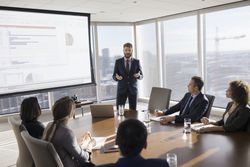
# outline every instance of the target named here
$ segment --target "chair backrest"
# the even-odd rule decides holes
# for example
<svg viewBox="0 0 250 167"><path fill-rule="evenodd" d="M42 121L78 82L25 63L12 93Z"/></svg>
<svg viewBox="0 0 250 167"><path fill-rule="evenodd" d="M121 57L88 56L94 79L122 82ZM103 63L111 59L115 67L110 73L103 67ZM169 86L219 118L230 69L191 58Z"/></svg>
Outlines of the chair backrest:
<svg viewBox="0 0 250 167"><path fill-rule="evenodd" d="M248 121L246 127L245 131L246 129L246 132L249 132L250 134L250 112L248 112ZM250 107L250 104L249 105Z"/></svg>
<svg viewBox="0 0 250 167"><path fill-rule="evenodd" d="M205 94L209 102L209 103L206 113L205 112L203 116L209 118L213 104L214 100L215 100L215 96L211 95Z"/></svg>
<svg viewBox="0 0 250 167"><path fill-rule="evenodd" d="M164 88L158 87L152 87L152 88L149 101L148 106L148 111L149 109L151 113L152 112L156 109L161 109L159 110L168 109L171 95L171 89Z"/></svg>
<svg viewBox="0 0 250 167"><path fill-rule="evenodd" d="M63 167L63 165L58 154L57 153L52 143L39 139L37 139L29 135L30 134L26 131L22 131L21 134L21 135L29 150L30 151L36 167Z"/></svg>
<svg viewBox="0 0 250 167"><path fill-rule="evenodd" d="M247 126L246 131L250 133L250 120L249 118Z"/></svg>
<svg viewBox="0 0 250 167"><path fill-rule="evenodd" d="M30 167L34 166L34 163L31 154L26 145L21 136L21 133L20 128L21 122L20 118L16 116L11 116L13 117L8 117L8 121L11 126L13 130L17 141L19 151L19 155L16 164L17 167Z"/></svg>

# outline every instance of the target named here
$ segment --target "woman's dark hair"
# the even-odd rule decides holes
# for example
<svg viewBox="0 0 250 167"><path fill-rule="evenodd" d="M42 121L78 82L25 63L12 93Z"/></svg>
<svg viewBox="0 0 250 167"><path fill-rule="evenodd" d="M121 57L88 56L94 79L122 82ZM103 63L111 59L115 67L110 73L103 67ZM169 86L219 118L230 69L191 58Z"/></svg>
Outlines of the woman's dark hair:
<svg viewBox="0 0 250 167"><path fill-rule="evenodd" d="M37 119L41 114L41 110L40 106L36 97L30 97L25 99L24 99L21 104L20 115L22 121L27 122L35 120L37 120Z"/></svg>
<svg viewBox="0 0 250 167"><path fill-rule="evenodd" d="M74 100L67 96L56 101L52 108L52 112L53 114L54 120L52 124L47 130L44 135L43 139L47 141L51 141L55 133L57 128L60 123L65 121L68 117L69 115L69 117L73 116L74 112L75 104Z"/></svg>
<svg viewBox="0 0 250 167"><path fill-rule="evenodd" d="M231 97L235 102L241 105L247 105L249 102L250 97L249 99L250 94L249 89L249 85L245 82L241 80L234 80L236 81L231 81L229 84L232 94Z"/></svg>
<svg viewBox="0 0 250 167"><path fill-rule="evenodd" d="M124 121L119 125L117 133L116 142L118 145L120 149L122 155L126 157L135 157L138 155L139 155L143 148L146 144L147 136L147 130L144 124L138 120L134 119L129 119Z"/></svg>

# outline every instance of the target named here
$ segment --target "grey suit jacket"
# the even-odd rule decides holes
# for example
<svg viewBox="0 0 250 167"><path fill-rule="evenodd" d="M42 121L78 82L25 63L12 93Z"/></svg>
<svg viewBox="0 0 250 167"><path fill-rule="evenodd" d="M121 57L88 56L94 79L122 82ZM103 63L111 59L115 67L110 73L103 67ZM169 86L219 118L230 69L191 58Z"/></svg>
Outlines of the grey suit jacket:
<svg viewBox="0 0 250 167"><path fill-rule="evenodd" d="M77 142L76 136L75 136L73 131L66 125L62 123L57 127L57 128L53 138L51 142L52 142L64 166L65 167L74 167L76 163L75 164L76 161L74 160L77 160L79 164L83 164L87 161L88 161L90 157L90 153L80 147ZM49 123L45 130L45 134L47 130L52 124L53 123L51 123Z"/></svg>
<svg viewBox="0 0 250 167"><path fill-rule="evenodd" d="M230 114L225 123L224 122L224 117L227 113L232 105L233 103L234 102L229 102L226 108L226 110L223 115L223 117L219 122L218 120L215 124L219 126L223 126L223 127L226 132L241 131L250 131L249 127L248 126L250 119L250 110L249 106L245 106L239 105L235 110L235 111Z"/></svg>

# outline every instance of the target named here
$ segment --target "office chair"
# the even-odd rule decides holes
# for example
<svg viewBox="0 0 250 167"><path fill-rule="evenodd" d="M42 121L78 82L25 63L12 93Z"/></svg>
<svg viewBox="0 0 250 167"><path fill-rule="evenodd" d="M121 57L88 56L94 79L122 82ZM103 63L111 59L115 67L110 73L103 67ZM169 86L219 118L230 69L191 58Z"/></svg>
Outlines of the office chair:
<svg viewBox="0 0 250 167"><path fill-rule="evenodd" d="M167 109L169 108L169 104L171 95L171 89L164 88L158 87L152 87L150 96L148 105L148 109L150 112L154 112L155 108L156 109L162 110Z"/></svg>
<svg viewBox="0 0 250 167"><path fill-rule="evenodd" d="M204 114L203 117L205 117L209 118L213 104L214 100L215 100L215 96L211 95L205 94L209 102L209 104L207 110Z"/></svg>
<svg viewBox="0 0 250 167"><path fill-rule="evenodd" d="M30 136L28 132L24 130L24 131L21 132L21 135L28 148L31 153L32 157L33 157L34 161L36 167L63 167L63 165L60 158L55 149L52 143L39 139L33 138L35 137Z"/></svg>
<svg viewBox="0 0 250 167"><path fill-rule="evenodd" d="M19 151L19 155L16 164L17 167L34 167L34 163L30 152L27 147L24 141L21 136L20 126L21 124L21 119L16 116L11 116L13 117L8 117L8 122L11 126L13 130L17 141Z"/></svg>

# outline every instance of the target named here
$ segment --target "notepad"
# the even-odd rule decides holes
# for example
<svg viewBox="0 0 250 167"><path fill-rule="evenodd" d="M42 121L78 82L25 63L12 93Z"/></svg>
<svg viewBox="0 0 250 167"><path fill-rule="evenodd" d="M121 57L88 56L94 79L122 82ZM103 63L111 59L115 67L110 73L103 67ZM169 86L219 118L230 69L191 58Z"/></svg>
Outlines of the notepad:
<svg viewBox="0 0 250 167"><path fill-rule="evenodd" d="M104 145L107 138L105 137L93 137L93 138L96 142L96 144L94 145L92 149L95 150L102 149L100 148Z"/></svg>

